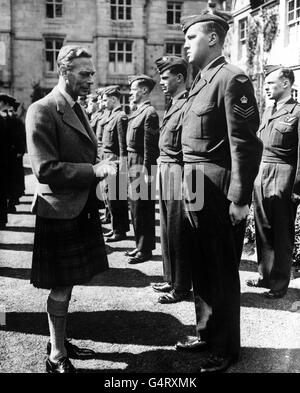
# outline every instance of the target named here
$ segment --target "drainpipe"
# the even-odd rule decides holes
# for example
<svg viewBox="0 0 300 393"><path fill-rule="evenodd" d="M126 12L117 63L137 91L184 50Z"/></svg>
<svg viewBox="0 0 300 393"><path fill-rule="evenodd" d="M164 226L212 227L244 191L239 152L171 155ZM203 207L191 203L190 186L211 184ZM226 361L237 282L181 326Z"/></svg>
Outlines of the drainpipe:
<svg viewBox="0 0 300 393"><path fill-rule="evenodd" d="M11 12L10 19L10 86L11 94L14 95L14 49L14 30L13 32L14 24L13 4L13 0L10 0L10 14Z"/></svg>

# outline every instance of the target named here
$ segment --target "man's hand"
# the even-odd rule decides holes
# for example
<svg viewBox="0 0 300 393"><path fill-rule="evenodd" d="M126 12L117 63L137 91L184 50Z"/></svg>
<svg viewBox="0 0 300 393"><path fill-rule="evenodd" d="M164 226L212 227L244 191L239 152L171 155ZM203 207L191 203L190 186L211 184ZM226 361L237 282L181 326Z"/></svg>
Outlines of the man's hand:
<svg viewBox="0 0 300 393"><path fill-rule="evenodd" d="M101 179L101 180L108 176L109 175L116 175L117 171L117 162L115 161L103 160L97 164L93 166L94 172L96 177Z"/></svg>
<svg viewBox="0 0 300 393"><path fill-rule="evenodd" d="M232 225L234 226L238 224L243 220L246 219L247 216L249 212L249 206L247 205L242 206L238 205L233 202L231 202L229 209L229 214L231 221Z"/></svg>

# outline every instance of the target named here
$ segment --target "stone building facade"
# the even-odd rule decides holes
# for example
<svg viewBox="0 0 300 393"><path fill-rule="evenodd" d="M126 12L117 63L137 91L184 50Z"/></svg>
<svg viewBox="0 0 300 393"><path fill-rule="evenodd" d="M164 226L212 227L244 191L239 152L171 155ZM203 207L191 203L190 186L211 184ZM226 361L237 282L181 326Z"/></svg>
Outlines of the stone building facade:
<svg viewBox="0 0 300 393"><path fill-rule="evenodd" d="M155 59L166 54L183 54L184 37L179 22L181 16L198 13L207 7L207 1L183 0L57 0L0 0L0 89L13 94L27 108L30 103L34 85L39 86L43 93L48 92L57 83L57 75L55 67L55 59L61 46L67 44L80 44L89 48L92 52L96 68L96 77L95 88L112 84L120 84L124 94L123 99L124 106L128 101L128 75L145 73L159 80L153 63ZM153 102L161 113L164 107L164 97L158 84L152 94Z"/></svg>

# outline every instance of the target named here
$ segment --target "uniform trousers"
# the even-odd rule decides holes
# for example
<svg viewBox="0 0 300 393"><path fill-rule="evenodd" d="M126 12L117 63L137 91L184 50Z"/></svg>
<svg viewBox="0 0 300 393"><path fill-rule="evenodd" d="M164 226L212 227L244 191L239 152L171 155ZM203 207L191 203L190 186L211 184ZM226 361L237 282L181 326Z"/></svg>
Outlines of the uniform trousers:
<svg viewBox="0 0 300 393"><path fill-rule="evenodd" d="M148 253L155 249L155 194L151 195L151 185L145 187L146 193L145 198L133 198L130 191L129 194L129 203L136 244L136 248L141 252ZM135 167L141 168L143 165L143 156L135 152L128 152L129 188L135 187L135 182L143 182L143 174L135 171ZM136 186L137 193L140 193L140 186ZM154 183L152 187L156 187Z"/></svg>
<svg viewBox="0 0 300 393"><path fill-rule="evenodd" d="M192 170L189 164L185 164L184 170L191 169L192 173L199 170L205 175L202 190L204 198L203 208L195 210L186 204L187 213L192 227L193 235L189 243L195 252L191 261L192 281L195 301L196 321L196 331L198 336L207 342L213 354L221 356L238 356L240 345L240 292L239 267L245 224L245 220L236 226L232 226L229 215L229 209L230 201L226 198L230 176L230 170L214 163L192 164Z"/></svg>
<svg viewBox="0 0 300 393"><path fill-rule="evenodd" d="M182 197L182 179L183 169L182 165L175 163L167 163L161 162L159 168L159 193L160 215L161 245L164 277L164 281L172 283L175 290L180 291L189 291L191 288L190 265L190 248L188 247L191 229L188 220L184 207L184 203Z"/></svg>
<svg viewBox="0 0 300 393"><path fill-rule="evenodd" d="M254 186L254 210L256 233L256 239L258 262L259 279L262 285L272 290L286 292L290 281L290 276L291 270L295 231L295 221L297 206L291 199L292 190L295 176L295 166L283 163L276 163L262 162Z"/></svg>
<svg viewBox="0 0 300 393"><path fill-rule="evenodd" d="M120 199L119 178L120 180L119 163L116 177L110 178L108 181L108 178L104 179L103 184L104 188L103 197L105 205L110 214L111 220L112 228L115 234L125 234L129 229L129 216L128 211L127 190L126 183L123 181L123 185L126 189L122 189L122 193L125 199ZM119 160L119 157L113 153L104 152L103 155L103 159L110 160Z"/></svg>

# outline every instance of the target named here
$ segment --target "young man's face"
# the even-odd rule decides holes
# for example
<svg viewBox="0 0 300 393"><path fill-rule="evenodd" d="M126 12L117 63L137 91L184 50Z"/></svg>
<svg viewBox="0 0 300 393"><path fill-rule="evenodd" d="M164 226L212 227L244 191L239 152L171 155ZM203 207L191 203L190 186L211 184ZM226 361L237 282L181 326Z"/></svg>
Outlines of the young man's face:
<svg viewBox="0 0 300 393"><path fill-rule="evenodd" d="M64 75L66 82L66 88L68 93L75 99L79 96L85 96L89 94L91 86L94 82L94 78L95 70L91 58L77 58L72 61L72 69L66 71Z"/></svg>
<svg viewBox="0 0 300 393"><path fill-rule="evenodd" d="M201 67L205 63L209 53L209 35L201 31L201 23L196 23L190 27L187 31L185 35L185 42L184 47L187 53L187 57L189 62Z"/></svg>
<svg viewBox="0 0 300 393"><path fill-rule="evenodd" d="M175 75L170 72L170 70L165 70L160 76L160 84L164 93L169 95L172 96L175 94L180 84L180 80L178 75Z"/></svg>
<svg viewBox="0 0 300 393"><path fill-rule="evenodd" d="M143 97L143 88L139 86L139 81L135 81L131 84L130 89L130 99L132 100L133 104L139 104L141 101Z"/></svg>
<svg viewBox="0 0 300 393"><path fill-rule="evenodd" d="M91 99L89 99L88 102L87 109L87 113L92 114L95 112L96 112L97 108L97 102L96 102Z"/></svg>
<svg viewBox="0 0 300 393"><path fill-rule="evenodd" d="M289 81L285 78L280 78L281 70L277 70L273 72L272 72L268 75L267 76L264 83L264 87L267 95L269 99L278 101L279 100L283 97L287 90L286 90L289 86Z"/></svg>
<svg viewBox="0 0 300 393"><path fill-rule="evenodd" d="M114 101L113 96L109 96L105 94L104 94L102 99L104 107L109 110L112 110L114 107L115 102Z"/></svg>

